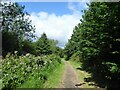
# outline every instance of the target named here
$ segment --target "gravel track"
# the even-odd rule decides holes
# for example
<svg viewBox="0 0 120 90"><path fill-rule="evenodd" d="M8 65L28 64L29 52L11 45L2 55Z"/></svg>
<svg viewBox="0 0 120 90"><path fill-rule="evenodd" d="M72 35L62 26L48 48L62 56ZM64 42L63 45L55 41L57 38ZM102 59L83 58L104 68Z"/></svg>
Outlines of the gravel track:
<svg viewBox="0 0 120 90"><path fill-rule="evenodd" d="M74 85L79 84L78 76L77 76L76 72L70 63L71 62L65 61L64 60L65 66L65 72L64 70L63 80L61 82L60 88L78 88L80 87Z"/></svg>

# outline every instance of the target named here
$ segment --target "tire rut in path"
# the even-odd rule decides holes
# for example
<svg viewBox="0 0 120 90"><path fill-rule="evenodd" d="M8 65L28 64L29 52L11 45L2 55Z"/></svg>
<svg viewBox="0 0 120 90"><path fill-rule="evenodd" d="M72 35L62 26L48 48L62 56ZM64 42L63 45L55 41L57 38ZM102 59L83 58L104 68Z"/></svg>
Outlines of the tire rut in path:
<svg viewBox="0 0 120 90"><path fill-rule="evenodd" d="M60 86L62 88L79 88L76 86L75 85L79 83L79 81L77 75L75 71L71 65L68 61L65 61L65 70L64 74L63 79Z"/></svg>

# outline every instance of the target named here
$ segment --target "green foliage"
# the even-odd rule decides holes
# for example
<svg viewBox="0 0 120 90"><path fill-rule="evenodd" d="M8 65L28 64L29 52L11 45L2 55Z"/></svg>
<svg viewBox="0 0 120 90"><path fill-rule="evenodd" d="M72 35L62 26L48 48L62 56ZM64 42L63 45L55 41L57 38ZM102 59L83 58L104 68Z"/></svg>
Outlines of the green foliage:
<svg viewBox="0 0 120 90"><path fill-rule="evenodd" d="M107 3L103 2L92 2L87 6L89 7L88 9L83 11L83 15L81 20L81 23L74 27L73 36L72 34L71 38L65 48L65 52L67 56L67 60L68 59L78 51L80 52L79 56L82 63L82 67L87 71L91 73L93 77L99 78L98 83L99 83L102 78L104 81L104 85L103 87L107 86L110 87L119 87L120 77L119 78L120 72L120 49L120 40L119 42L120 36L120 2L113 3L111 2Z"/></svg>
<svg viewBox="0 0 120 90"><path fill-rule="evenodd" d="M22 50L24 53L22 54L26 53L30 53L34 55L37 55L36 51L36 47L35 42L33 42L29 40L24 40L22 43Z"/></svg>
<svg viewBox="0 0 120 90"><path fill-rule="evenodd" d="M31 22L28 17L29 16L27 12L24 11L25 6L21 6L17 3L3 3L5 4L1 4L3 9L2 12L2 20L3 18L1 30L2 32L2 41L3 39L2 48L3 55L4 57L2 63L2 87L3 89L12 88L23 87L30 88L28 87L34 88L43 87L43 85L47 80L49 76L57 66L61 63L61 60L57 53L55 52L59 53L58 48L56 45L57 43L57 41L49 39L47 37L45 33L43 33L39 39L35 42L31 42L34 37L35 29L31 24ZM17 52L13 53L15 52L13 51L19 51ZM31 54L26 54L26 53L30 53ZM1 71L1 67L0 69ZM0 84L1 86L1 82Z"/></svg>
<svg viewBox="0 0 120 90"><path fill-rule="evenodd" d="M81 53L77 52L73 54L70 58L70 60L75 62L80 63L80 56L79 58L80 54Z"/></svg>
<svg viewBox="0 0 120 90"><path fill-rule="evenodd" d="M47 38L47 36L44 32L39 39L38 37L38 39L35 43L35 47L36 51L35 49L37 55L43 55L56 54L61 56L62 57L63 57L62 53L62 49L58 47L57 46L58 41L56 40L51 39Z"/></svg>
<svg viewBox="0 0 120 90"><path fill-rule="evenodd" d="M51 51L53 52L51 53L55 53L56 52L57 46L55 46L59 43L58 42L57 40L49 39L48 39Z"/></svg>
<svg viewBox="0 0 120 90"><path fill-rule="evenodd" d="M50 54L55 53L57 52L57 54L60 53L56 51L58 50L58 47L55 45L59 42L51 39L48 39L46 34L44 32L41 36L36 42L32 42L32 41L36 36L34 35L35 31L35 27L32 26L31 21L30 19L29 21L29 14L25 11L24 10L25 6L22 6L17 3L4 3L2 4L1 4L3 9L2 12L2 25L1 29L2 33L2 51L4 58L8 52L13 53L14 51L18 51L18 54L21 55L26 53L30 53L36 55L46 55Z"/></svg>
<svg viewBox="0 0 120 90"><path fill-rule="evenodd" d="M47 80L44 84L44 87L42 88L58 88L61 86L59 85L62 79L63 79L63 75L65 67L65 66L64 62L61 62L61 64L59 64L54 68L52 72L49 73L49 76Z"/></svg>
<svg viewBox="0 0 120 90"><path fill-rule="evenodd" d="M2 47L3 53L1 54L6 55L7 52L13 51L17 50L18 46L17 45L17 37L15 33L13 32L4 32L3 30L2 35L2 39L3 43L2 41Z"/></svg>
<svg viewBox="0 0 120 90"><path fill-rule="evenodd" d="M24 10L25 7L23 6L21 6L17 3L3 3L5 4L1 4L2 8L2 25L1 29L2 33L2 41L5 41L1 43L3 44L2 45L3 55L4 53L6 54L8 52L12 52L16 50L21 51L22 41L25 39L30 39L34 38L34 34L35 30L33 26L31 24L31 20L30 22L29 18L25 18L28 17L27 11L26 13Z"/></svg>
<svg viewBox="0 0 120 90"><path fill-rule="evenodd" d="M56 48L55 54L60 56L62 59L64 56L64 52L63 51L65 50L61 49L63 48L57 47Z"/></svg>
<svg viewBox="0 0 120 90"><path fill-rule="evenodd" d="M43 33L36 43L37 54L40 55L41 54L45 55L46 54L51 54L52 52L50 48L50 44L46 34L44 33Z"/></svg>
<svg viewBox="0 0 120 90"><path fill-rule="evenodd" d="M26 56L17 56L17 52L16 50L15 55L11 54L13 55L8 54L5 58L4 60L3 58L2 67L2 81L3 79L2 84L3 86L2 87L3 89L8 88L15 88L19 87L24 83L29 80L33 79L38 81L39 79L41 86L38 87L42 87L43 83L47 80L48 77L50 72L52 72L55 67L62 62L61 61L61 60L59 56L53 55L46 56L40 57L41 56L35 57L36 56L29 54L24 55ZM36 83L38 82L34 83L34 84L38 84Z"/></svg>
<svg viewBox="0 0 120 90"><path fill-rule="evenodd" d="M80 39L79 35L80 37L79 33L80 35L80 30L77 29L79 29L76 25L73 31L73 35L72 33L71 39L69 39L67 44L66 45L65 50L64 48L64 52L66 55L66 59L69 60L71 56L79 50L80 41L79 43ZM80 26L80 24L77 25Z"/></svg>

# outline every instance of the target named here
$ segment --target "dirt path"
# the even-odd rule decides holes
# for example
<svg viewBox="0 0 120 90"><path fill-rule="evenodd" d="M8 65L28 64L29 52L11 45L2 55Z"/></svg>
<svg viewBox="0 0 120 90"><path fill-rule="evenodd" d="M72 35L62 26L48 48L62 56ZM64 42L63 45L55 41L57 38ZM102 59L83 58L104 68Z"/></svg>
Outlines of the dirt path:
<svg viewBox="0 0 120 90"><path fill-rule="evenodd" d="M64 74L63 79L61 82L60 88L77 88L79 87L75 85L80 83L79 82L78 77L74 69L68 61L65 61L65 70Z"/></svg>

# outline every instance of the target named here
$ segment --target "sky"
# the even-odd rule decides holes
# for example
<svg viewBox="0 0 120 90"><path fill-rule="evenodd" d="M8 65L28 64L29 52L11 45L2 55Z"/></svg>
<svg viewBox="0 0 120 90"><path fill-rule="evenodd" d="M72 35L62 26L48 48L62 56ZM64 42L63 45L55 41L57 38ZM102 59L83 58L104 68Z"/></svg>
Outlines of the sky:
<svg viewBox="0 0 120 90"><path fill-rule="evenodd" d="M20 5L25 5L25 11L27 11L30 15L29 19L32 20L32 25L35 25L36 31L35 29L36 33L35 34L39 37L40 37L42 33L46 33L47 37L51 39L58 40L59 43L58 44L59 47L64 48L65 45L70 38L73 32L74 27L79 23L80 23L80 19L82 18L82 14L84 14L80 11L83 10L87 8L86 3L87 2L19 2Z"/></svg>

